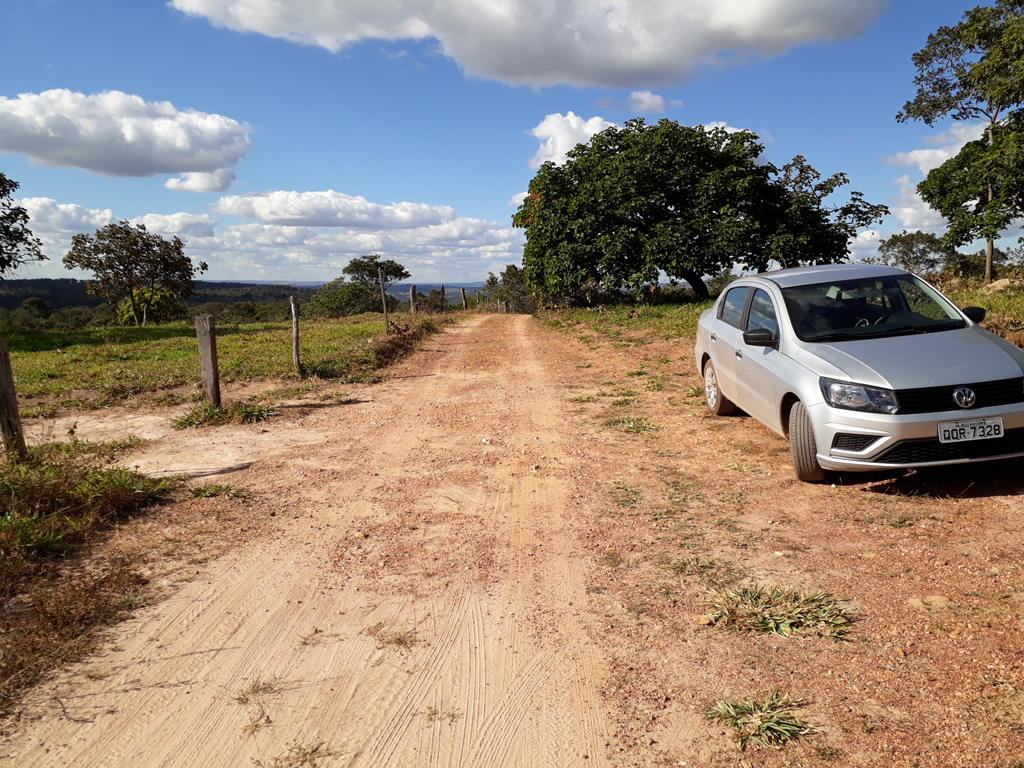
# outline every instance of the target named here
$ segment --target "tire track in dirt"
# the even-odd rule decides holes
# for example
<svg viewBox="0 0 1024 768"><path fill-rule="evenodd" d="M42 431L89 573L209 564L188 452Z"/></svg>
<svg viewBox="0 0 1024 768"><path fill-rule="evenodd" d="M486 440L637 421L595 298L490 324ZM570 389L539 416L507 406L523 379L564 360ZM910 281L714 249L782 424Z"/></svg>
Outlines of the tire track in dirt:
<svg viewBox="0 0 1024 768"><path fill-rule="evenodd" d="M323 765L461 768L607 765L611 727L598 691L608 673L606 661L590 638L584 586L593 560L580 546L568 504L576 455L562 415L565 394L555 382L559 360L550 335L524 316L483 316L435 336L379 386L357 389L356 403L269 425L272 439L246 439L246 428L224 429L217 438L254 465L231 480L253 494L254 503L277 511L281 531L213 562L200 580L177 585L175 596L119 627L115 646L85 667L106 677L91 681L72 671L38 692L29 724L0 743L0 756L15 764L46 766L230 766L272 761L289 746L323 743L334 753ZM163 436L130 460L144 469L171 454L180 462L191 434ZM263 681L269 688L254 705L234 701L248 684ZM216 465L215 440L204 438L197 466Z"/></svg>

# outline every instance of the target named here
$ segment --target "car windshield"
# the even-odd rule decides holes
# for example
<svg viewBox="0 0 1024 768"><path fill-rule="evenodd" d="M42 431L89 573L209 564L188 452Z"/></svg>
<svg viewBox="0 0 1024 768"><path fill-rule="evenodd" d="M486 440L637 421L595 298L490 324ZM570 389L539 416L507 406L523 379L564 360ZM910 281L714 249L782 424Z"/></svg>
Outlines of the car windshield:
<svg viewBox="0 0 1024 768"><path fill-rule="evenodd" d="M782 289L785 304L797 336L805 342L829 342L942 331L966 327L966 323L955 307L924 282L911 275L897 275L787 287Z"/></svg>

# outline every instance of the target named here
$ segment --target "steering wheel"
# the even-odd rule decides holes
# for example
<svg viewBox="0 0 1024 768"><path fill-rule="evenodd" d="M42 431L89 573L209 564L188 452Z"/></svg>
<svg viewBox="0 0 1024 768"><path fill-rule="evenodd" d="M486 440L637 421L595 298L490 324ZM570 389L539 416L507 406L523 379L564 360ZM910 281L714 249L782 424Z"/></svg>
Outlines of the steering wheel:
<svg viewBox="0 0 1024 768"><path fill-rule="evenodd" d="M875 320L873 324L877 325L883 323L896 313L894 312L885 313Z"/></svg>
<svg viewBox="0 0 1024 768"><path fill-rule="evenodd" d="M859 318L856 322L854 327L864 327L870 325L870 322L865 318Z"/></svg>

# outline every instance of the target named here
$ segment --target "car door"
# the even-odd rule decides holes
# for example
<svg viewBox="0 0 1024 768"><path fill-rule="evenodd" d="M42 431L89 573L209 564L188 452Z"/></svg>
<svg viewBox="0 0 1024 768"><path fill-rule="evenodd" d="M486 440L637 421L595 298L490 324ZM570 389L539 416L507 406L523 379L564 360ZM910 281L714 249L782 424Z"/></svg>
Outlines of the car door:
<svg viewBox="0 0 1024 768"><path fill-rule="evenodd" d="M747 301L751 288L747 286L736 286L728 289L719 306L718 314L712 322L709 336L711 355L717 374L719 388L726 397L745 409L744 401L739 397L736 379L736 354L741 343L741 328Z"/></svg>
<svg viewBox="0 0 1024 768"><path fill-rule="evenodd" d="M778 404L780 389L775 373L780 353L777 346L751 346L744 343L741 334L735 355L734 373L738 393L736 402L752 416L774 428L779 428L780 420ZM750 299L744 320L743 330L766 329L771 330L776 341L780 338L778 316L773 300L764 289L756 289Z"/></svg>

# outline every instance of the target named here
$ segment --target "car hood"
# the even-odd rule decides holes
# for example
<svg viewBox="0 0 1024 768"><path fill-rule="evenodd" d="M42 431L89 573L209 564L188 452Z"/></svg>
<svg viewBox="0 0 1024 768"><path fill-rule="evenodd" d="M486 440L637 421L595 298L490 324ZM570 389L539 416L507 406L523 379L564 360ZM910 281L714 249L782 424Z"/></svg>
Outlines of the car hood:
<svg viewBox="0 0 1024 768"><path fill-rule="evenodd" d="M997 380L1021 376L1024 368L1024 351L977 326L962 329L930 333L823 344L804 343L796 360L819 375L845 378L858 383L896 389L902 389Z"/></svg>

